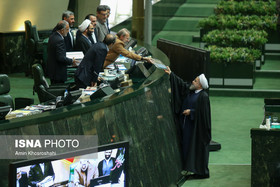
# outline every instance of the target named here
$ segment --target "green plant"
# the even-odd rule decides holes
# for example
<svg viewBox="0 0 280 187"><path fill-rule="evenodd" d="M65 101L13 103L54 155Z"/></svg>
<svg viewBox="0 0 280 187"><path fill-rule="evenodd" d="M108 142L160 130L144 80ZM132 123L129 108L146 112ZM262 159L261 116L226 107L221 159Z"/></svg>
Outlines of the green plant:
<svg viewBox="0 0 280 187"><path fill-rule="evenodd" d="M234 15L213 15L206 18L204 19L199 22L199 26L204 29L208 30L221 29L221 30L228 29L233 29L244 30L248 29L261 30L267 30L265 31L272 30L276 30L277 22L277 17L276 15L268 16L269 15L264 16L260 16L254 15L250 16Z"/></svg>
<svg viewBox="0 0 280 187"><path fill-rule="evenodd" d="M239 1L241 2L233 1L221 1L214 10L216 15L221 14L228 14L235 15L239 14L244 15L273 15L277 14L276 7L276 2L274 1L266 1L268 2L260 1Z"/></svg>
<svg viewBox="0 0 280 187"><path fill-rule="evenodd" d="M227 64L228 63L246 63L253 64L255 61L261 57L261 52L260 50L244 48L240 48L224 47L210 46L206 49L210 51L210 56L211 62L218 63L223 63Z"/></svg>
<svg viewBox="0 0 280 187"><path fill-rule="evenodd" d="M266 31L248 30L231 30L225 29L227 30L215 30L211 31L205 35L203 36L202 41L206 42L209 45L215 45L225 47L246 47L250 48L261 49L263 46L267 41L267 37L268 35Z"/></svg>

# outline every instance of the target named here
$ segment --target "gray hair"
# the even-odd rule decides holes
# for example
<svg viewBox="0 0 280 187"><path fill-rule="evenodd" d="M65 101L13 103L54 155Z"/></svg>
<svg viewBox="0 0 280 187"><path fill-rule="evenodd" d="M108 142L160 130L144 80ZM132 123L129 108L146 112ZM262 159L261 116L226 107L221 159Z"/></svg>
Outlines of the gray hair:
<svg viewBox="0 0 280 187"><path fill-rule="evenodd" d="M68 11L64 11L62 15L62 21L65 17L67 19L68 18L72 15L73 15L75 14L71 11L67 10Z"/></svg>
<svg viewBox="0 0 280 187"><path fill-rule="evenodd" d="M56 27L57 30L65 29L67 25L68 25L70 24L66 21L64 20L60 20L62 21L59 21Z"/></svg>
<svg viewBox="0 0 280 187"><path fill-rule="evenodd" d="M122 28L124 29L119 30L117 34L118 37L124 36L128 34L130 34L130 30L129 32L126 28Z"/></svg>

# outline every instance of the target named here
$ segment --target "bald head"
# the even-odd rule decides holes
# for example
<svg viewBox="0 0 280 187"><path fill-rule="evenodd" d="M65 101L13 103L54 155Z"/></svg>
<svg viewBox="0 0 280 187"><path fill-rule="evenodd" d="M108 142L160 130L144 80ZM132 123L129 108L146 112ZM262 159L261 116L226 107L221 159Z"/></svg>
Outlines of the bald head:
<svg viewBox="0 0 280 187"><path fill-rule="evenodd" d="M63 20L62 20L60 21L59 21L56 27L57 31L58 32L63 36L65 37L69 31L69 23L67 21Z"/></svg>
<svg viewBox="0 0 280 187"><path fill-rule="evenodd" d="M104 39L103 42L104 43L108 46L115 43L116 37L115 36L111 34L107 34Z"/></svg>

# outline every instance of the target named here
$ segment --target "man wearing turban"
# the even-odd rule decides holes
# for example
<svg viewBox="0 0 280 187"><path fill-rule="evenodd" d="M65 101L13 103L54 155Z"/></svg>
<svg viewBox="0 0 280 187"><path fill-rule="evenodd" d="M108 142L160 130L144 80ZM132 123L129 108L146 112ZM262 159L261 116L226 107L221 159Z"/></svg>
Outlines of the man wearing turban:
<svg viewBox="0 0 280 187"><path fill-rule="evenodd" d="M77 37L75 49L78 51L82 51L85 54L93 44L90 38L94 30L94 28L89 19L85 19L79 27L78 26L80 33L81 31L81 36Z"/></svg>
<svg viewBox="0 0 280 187"><path fill-rule="evenodd" d="M209 171L208 167L209 155L209 145L211 138L211 120L210 103L208 95L205 90L208 89L208 82L204 74L199 75L193 80L191 84L185 82L171 71L169 67L164 71L170 75L171 89L171 102L175 120L176 125L180 125L182 151L183 165L183 170L193 173L191 177L200 179L209 178Z"/></svg>

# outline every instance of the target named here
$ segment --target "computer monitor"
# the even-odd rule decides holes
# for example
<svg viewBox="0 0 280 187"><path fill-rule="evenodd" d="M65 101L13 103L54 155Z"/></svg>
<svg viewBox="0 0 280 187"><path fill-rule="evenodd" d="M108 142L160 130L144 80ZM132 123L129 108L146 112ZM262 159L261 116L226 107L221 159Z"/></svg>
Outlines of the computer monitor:
<svg viewBox="0 0 280 187"><path fill-rule="evenodd" d="M9 187L16 187L21 185L26 186L36 185L37 182L45 181L46 186L73 186L77 183L83 183L81 176L84 176L86 171L87 180L86 180L90 187L102 185L113 185L128 187L128 159L129 145L128 141L124 141L90 148L67 153L54 156L37 159L14 162L10 164L9 173ZM40 163L44 163L45 173L44 178L39 178L35 176L39 169L41 169ZM82 168L86 168L84 173ZM108 166L104 167L107 162Z"/></svg>

